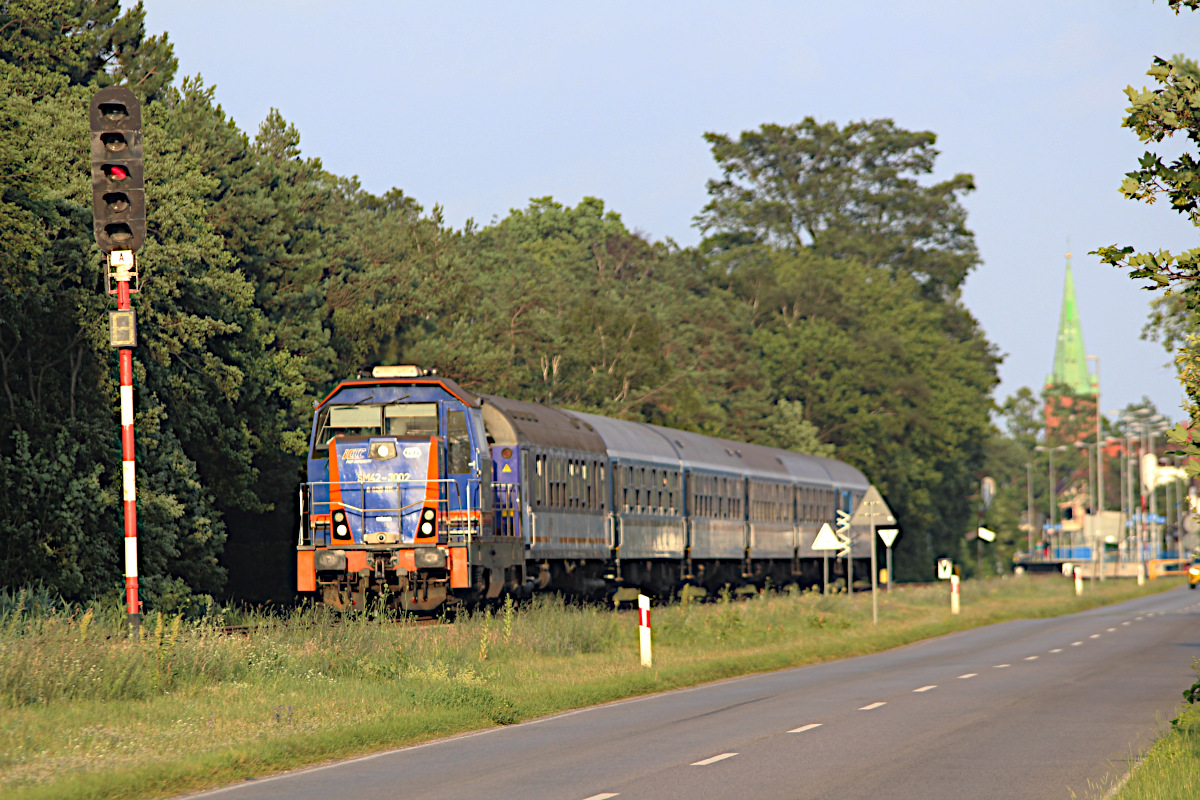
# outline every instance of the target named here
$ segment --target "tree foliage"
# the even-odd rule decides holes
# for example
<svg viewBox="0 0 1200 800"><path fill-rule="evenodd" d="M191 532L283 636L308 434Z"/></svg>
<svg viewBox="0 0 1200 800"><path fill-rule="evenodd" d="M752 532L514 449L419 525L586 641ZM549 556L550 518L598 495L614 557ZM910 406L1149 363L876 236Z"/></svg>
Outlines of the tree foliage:
<svg viewBox="0 0 1200 800"><path fill-rule="evenodd" d="M1152 204L1162 199L1194 225L1200 226L1200 155L1195 151L1200 144L1200 69L1196 62L1180 54L1168 59L1155 56L1148 74L1158 86L1152 89L1127 87L1125 92L1130 103L1122 126L1132 129L1143 143L1158 144L1181 134L1190 146L1168 160L1148 149L1139 160L1138 168L1126 174L1119 189L1126 198ZM1200 337L1193 331L1200 318L1200 247L1177 253L1165 250L1137 252L1133 246L1115 244L1095 250L1104 262L1129 270L1129 278L1147 282L1164 294L1155 311L1161 323L1150 320L1168 346L1178 345L1176 360L1179 376L1189 401L1189 411L1193 419L1200 419ZM1194 11L1199 4L1191 0L1171 0L1170 5L1177 14L1183 7ZM1200 476L1200 464L1191 463L1187 469ZM1164 308L1177 312L1168 318L1162 316Z"/></svg>
<svg viewBox="0 0 1200 800"><path fill-rule="evenodd" d="M140 571L150 604L184 603L188 594L222 592L227 577L244 599L288 596L294 486L300 474L312 402L339 380L380 362L434 365L472 389L838 457L858 466L884 491L906 531L895 552L900 575L927 578L937 555L956 555L973 512L970 498L988 456L990 399L998 357L958 298L958 287L979 259L958 198L973 187L969 175L926 186L937 154L932 133L903 131L888 120L764 127L735 139L708 134L723 179L710 182L711 201L696 219L709 236L698 249L651 241L595 197L570 206L541 197L490 225L456 230L398 188L376 196L302 152L300 132L273 109L251 137L225 115L213 88L194 77L172 82L177 65L167 36L146 36L141 4L122 12L115 0L19 0L0 7L0 166L10 178L0 190L0 226L8 245L0 256L0 467L0 585L39 583L70 598L116 597L121 576L117 361L105 338L106 271L92 236L85 107L96 88L121 82L143 98L149 237L141 254L135 382Z"/></svg>
<svg viewBox="0 0 1200 800"><path fill-rule="evenodd" d="M973 234L965 227L966 212L957 199L975 187L971 175L961 174L926 187L917 180L932 173L937 153L934 133L905 131L888 119L854 122L840 128L835 122L819 123L811 117L788 127L771 124L741 134L736 140L718 133L705 134L723 176L707 184L712 199L696 219L702 230L715 235L715 243L750 240L794 250L809 248L822 255L856 260L864 265L915 278L928 296L951 297L978 261Z"/></svg>

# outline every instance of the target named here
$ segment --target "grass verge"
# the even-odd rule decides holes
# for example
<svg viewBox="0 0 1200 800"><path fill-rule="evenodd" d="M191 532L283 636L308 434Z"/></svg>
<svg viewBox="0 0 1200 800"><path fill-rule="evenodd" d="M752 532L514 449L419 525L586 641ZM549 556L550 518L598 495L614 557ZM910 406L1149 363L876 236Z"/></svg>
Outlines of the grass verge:
<svg viewBox="0 0 1200 800"><path fill-rule="evenodd" d="M1200 679L1184 695L1188 702L1165 734L1152 746L1124 784L1115 794L1110 796L1111 800L1194 800L1200 796ZM1194 659L1193 667L1200 674L1200 661Z"/></svg>
<svg viewBox="0 0 1200 800"><path fill-rule="evenodd" d="M1056 616L1168 589L1179 582L1105 582L1076 598L1071 581L1029 576L963 584L961 616L950 616L947 585L903 588L881 596L879 626L871 625L871 598L771 592L747 601L675 605L654 610L654 668L638 666L636 617L542 598L527 608L477 614L448 626L421 627L363 616L340 620L318 609L229 621L218 614L195 622L149 614L138 642L124 636L123 615L89 610L31 613L19 606L0 615L0 794L11 800L138 798L163 797L316 763L629 697L741 675L872 653L951 632L1017 618ZM232 621L251 625L247 634L224 635L219 628Z"/></svg>

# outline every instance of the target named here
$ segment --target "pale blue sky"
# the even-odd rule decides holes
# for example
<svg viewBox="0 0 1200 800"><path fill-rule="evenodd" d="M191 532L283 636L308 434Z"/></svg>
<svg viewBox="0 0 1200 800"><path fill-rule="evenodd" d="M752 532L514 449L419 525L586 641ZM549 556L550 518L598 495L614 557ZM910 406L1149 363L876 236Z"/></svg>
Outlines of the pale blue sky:
<svg viewBox="0 0 1200 800"><path fill-rule="evenodd" d="M811 115L822 121L891 117L901 126L938 133L939 177L970 171L979 189L965 200L984 263L965 284L964 300L1006 356L998 399L1025 385L1040 387L1052 364L1067 241L1071 245L1086 351L1100 356L1104 410L1147 396L1176 420L1181 392L1160 346L1139 340L1149 295L1115 269L1102 266L1086 252L1115 241L1153 249L1197 247L1197 232L1161 205L1148 207L1121 199L1116 188L1144 148L1121 124L1125 85L1143 86L1152 55L1200 54L1200 15L1172 15L1164 0L1095 0L756 2L334 2L243 0L145 0L149 32L169 31L184 75L202 74L227 112L251 135L273 106L301 131L303 151L378 193L396 185L428 207L439 203L455 227L470 217L483 224L546 194L571 205L588 195L602 198L633 229L688 245L699 239L691 219L706 202L705 181L717 173L701 135L707 130L734 134L767 122L787 124Z"/></svg>

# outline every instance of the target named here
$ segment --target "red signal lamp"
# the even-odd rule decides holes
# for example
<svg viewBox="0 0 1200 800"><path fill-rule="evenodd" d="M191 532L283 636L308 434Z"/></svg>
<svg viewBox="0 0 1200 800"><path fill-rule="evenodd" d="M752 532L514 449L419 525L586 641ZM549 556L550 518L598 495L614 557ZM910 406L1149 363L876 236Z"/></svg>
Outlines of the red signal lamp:
<svg viewBox="0 0 1200 800"><path fill-rule="evenodd" d="M105 170L109 178L116 181L125 181L128 177L128 170L123 166L117 165L106 166Z"/></svg>

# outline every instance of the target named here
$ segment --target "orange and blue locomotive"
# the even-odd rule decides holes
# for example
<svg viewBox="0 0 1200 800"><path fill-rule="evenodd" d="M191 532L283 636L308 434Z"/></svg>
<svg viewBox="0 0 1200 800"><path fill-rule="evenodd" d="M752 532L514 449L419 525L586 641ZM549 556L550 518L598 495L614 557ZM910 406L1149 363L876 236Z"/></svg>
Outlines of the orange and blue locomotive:
<svg viewBox="0 0 1200 800"><path fill-rule="evenodd" d="M388 597L393 604L409 611L433 611L452 598L477 600L498 597L505 584L522 582L523 547L515 532L495 524L497 491L492 484L492 464L481 412L481 400L450 380L414 367L376 367L371 378L341 382L316 408L309 448L307 481L301 488L301 526L297 562L298 591L315 593L322 602L338 609L362 608L369 597ZM508 503L516 497L500 488L499 499Z"/></svg>

